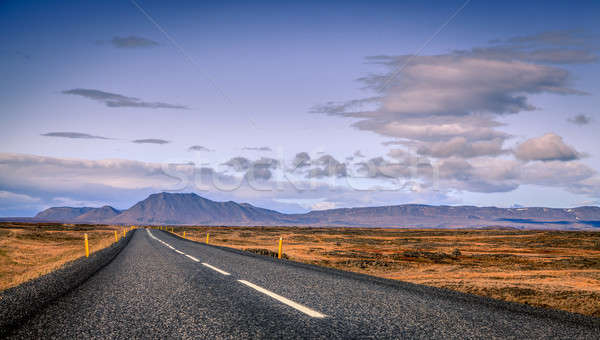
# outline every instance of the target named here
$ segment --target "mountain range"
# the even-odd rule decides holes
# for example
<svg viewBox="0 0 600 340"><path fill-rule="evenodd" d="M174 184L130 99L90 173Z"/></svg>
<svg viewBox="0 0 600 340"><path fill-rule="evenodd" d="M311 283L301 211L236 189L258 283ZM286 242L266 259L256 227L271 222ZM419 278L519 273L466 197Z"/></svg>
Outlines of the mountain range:
<svg viewBox="0 0 600 340"><path fill-rule="evenodd" d="M374 207L347 208L313 211L302 214L285 214L272 210L256 207L248 203L224 202L216 202L191 193L167 193L163 192L151 195L128 209L121 211L109 206L97 208L87 207L55 207L44 210L35 216L33 220L74 223L121 224L213 225L218 226L290 226L399 227L470 227L474 228L503 227L546 229L600 229L600 207L588 206L567 209L535 207L509 208L465 206L437 206L414 204Z"/></svg>

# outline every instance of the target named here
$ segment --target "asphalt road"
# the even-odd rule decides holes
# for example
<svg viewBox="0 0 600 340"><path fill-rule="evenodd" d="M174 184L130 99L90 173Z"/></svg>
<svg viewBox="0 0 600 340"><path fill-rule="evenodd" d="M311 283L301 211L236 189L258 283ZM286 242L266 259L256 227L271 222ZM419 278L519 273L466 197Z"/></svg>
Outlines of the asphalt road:
<svg viewBox="0 0 600 340"><path fill-rule="evenodd" d="M401 282L395 282L236 252L184 240L162 231L138 229L129 243L115 259L76 289L59 298L14 330L11 338L210 338L425 338L429 339L472 338L529 338L598 339L600 335L599 323L579 316L544 311Z"/></svg>

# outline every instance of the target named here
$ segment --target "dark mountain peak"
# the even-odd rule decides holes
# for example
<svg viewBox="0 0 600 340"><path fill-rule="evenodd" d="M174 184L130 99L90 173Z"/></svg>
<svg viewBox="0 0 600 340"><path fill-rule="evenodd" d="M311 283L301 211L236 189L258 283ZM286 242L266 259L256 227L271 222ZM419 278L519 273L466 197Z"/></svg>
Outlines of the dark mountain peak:
<svg viewBox="0 0 600 340"><path fill-rule="evenodd" d="M146 200L151 199L158 199L156 198L162 199L183 198L194 198L194 199L198 198L206 200L206 199L200 196L195 193L179 193L163 192L159 192L161 193L157 193L149 195L146 199Z"/></svg>
<svg viewBox="0 0 600 340"><path fill-rule="evenodd" d="M162 192L149 196L114 218L111 222L120 223L181 224L218 224L222 225L233 224L246 224L275 223L280 213L252 206L248 204L242 205L232 201L224 202L217 202L202 197L194 193L172 193Z"/></svg>

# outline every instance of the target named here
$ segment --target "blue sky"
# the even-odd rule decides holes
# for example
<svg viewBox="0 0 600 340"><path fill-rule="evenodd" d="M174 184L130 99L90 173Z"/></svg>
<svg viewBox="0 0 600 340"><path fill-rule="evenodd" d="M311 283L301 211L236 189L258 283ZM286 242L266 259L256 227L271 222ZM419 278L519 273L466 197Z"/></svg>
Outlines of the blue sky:
<svg viewBox="0 0 600 340"><path fill-rule="evenodd" d="M156 191L195 192L212 199L241 201L289 212L328 208L412 203L510 206L515 205L565 207L600 204L600 157L597 152L600 28L597 20L600 4L591 1L565 2L398 1L394 2L177 2L148 1L60 2L6 1L0 4L1 136L0 153L0 216L29 216L48 206L110 204L124 209Z"/></svg>

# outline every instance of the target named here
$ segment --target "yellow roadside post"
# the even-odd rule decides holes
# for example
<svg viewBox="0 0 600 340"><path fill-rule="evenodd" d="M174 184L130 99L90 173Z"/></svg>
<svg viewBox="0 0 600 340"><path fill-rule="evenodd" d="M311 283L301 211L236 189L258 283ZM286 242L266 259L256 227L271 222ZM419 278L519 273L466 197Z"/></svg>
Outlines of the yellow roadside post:
<svg viewBox="0 0 600 340"><path fill-rule="evenodd" d="M88 257L89 257L89 251L88 236L86 232L84 235L85 251L85 256Z"/></svg>
<svg viewBox="0 0 600 340"><path fill-rule="evenodd" d="M209 235L211 234L207 233L206 238L206 244L209 244Z"/></svg>
<svg viewBox="0 0 600 340"><path fill-rule="evenodd" d="M186 237L186 233L187 232L183 231L183 236L184 240Z"/></svg>
<svg viewBox="0 0 600 340"><path fill-rule="evenodd" d="M126 237L126 229L123 229L123 237Z"/></svg>
<svg viewBox="0 0 600 340"><path fill-rule="evenodd" d="M278 253L278 258L281 259L282 253L282 238L281 236L279 240Z"/></svg>
<svg viewBox="0 0 600 340"><path fill-rule="evenodd" d="M118 242L118 234L116 230L114 231L115 241L116 242Z"/></svg>

